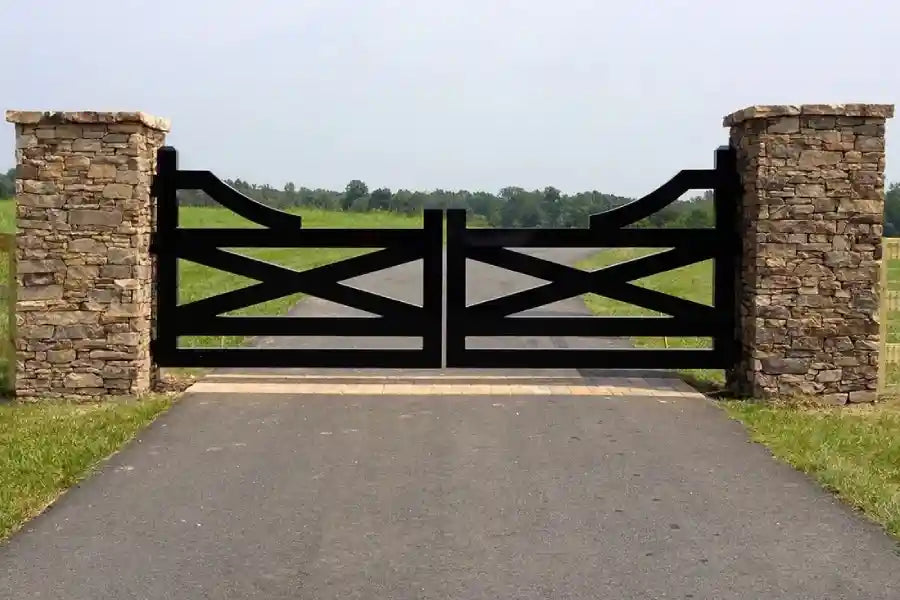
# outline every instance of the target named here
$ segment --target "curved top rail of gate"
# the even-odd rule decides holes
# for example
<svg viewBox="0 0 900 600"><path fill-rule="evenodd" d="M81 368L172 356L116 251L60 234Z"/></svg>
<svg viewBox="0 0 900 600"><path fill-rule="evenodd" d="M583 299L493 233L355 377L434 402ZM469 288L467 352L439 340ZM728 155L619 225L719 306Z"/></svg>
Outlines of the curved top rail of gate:
<svg viewBox="0 0 900 600"><path fill-rule="evenodd" d="M210 171L182 170L177 169L177 151L172 147L161 147L157 155L158 177L161 181L174 181L174 190L200 190L207 194L211 199L244 218L263 227L280 230L291 229L298 229L302 227L302 217L297 215L270 207L247 196L225 183Z"/></svg>
<svg viewBox="0 0 900 600"><path fill-rule="evenodd" d="M669 180L648 194L632 202L590 216L590 229L616 229L631 225L659 211L666 206L675 202L684 192L694 189L713 189L725 182L733 169L734 151L726 146L716 151L715 169L687 169L679 172Z"/></svg>

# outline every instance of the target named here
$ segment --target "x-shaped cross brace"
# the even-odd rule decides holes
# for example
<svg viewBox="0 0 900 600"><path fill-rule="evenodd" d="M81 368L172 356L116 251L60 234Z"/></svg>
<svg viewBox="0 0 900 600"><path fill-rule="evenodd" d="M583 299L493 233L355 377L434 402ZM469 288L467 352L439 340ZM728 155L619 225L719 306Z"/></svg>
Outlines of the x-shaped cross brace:
<svg viewBox="0 0 900 600"><path fill-rule="evenodd" d="M549 283L466 307L466 312L487 318L499 318L548 304L577 295L590 292L675 317L696 319L704 315L715 317L714 308L642 287L629 282L651 275L695 263L713 257L712 250L697 248L686 244L662 252L616 264L591 272L584 271L554 262L502 248L469 247L466 252L468 258L549 281Z"/></svg>

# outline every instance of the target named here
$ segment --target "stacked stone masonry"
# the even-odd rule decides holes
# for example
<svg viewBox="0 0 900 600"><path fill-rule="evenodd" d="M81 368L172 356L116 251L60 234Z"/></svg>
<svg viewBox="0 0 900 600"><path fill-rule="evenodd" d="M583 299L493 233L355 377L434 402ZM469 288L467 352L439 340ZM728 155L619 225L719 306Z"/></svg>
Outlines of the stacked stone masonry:
<svg viewBox="0 0 900 600"><path fill-rule="evenodd" d="M149 249L152 220L150 190L157 149L163 144L168 122L142 113L44 112L7 111L6 119L16 125L17 190L17 363L16 392L18 396L140 394L150 389L152 368L149 350L151 331L152 269Z"/></svg>
<svg viewBox="0 0 900 600"><path fill-rule="evenodd" d="M761 397L780 395L815 395L833 403L873 401L877 393L879 340L879 283L883 222L886 119L893 116L893 105L852 104L844 105L755 106L726 117L743 182L743 196L738 226L742 236L742 269L738 281L740 362L730 375L732 386L740 393Z"/></svg>

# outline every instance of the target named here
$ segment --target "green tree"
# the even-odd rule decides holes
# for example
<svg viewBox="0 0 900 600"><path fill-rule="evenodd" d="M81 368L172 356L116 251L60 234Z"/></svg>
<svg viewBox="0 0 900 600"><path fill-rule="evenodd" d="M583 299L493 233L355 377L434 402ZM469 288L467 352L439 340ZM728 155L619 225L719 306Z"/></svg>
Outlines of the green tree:
<svg viewBox="0 0 900 600"><path fill-rule="evenodd" d="M363 196L357 198L351 206L349 210L353 212L366 212L370 210L369 204L370 200L368 196Z"/></svg>
<svg viewBox="0 0 900 600"><path fill-rule="evenodd" d="M7 198L15 196L15 168L11 168L4 174L0 173L0 198Z"/></svg>
<svg viewBox="0 0 900 600"><path fill-rule="evenodd" d="M368 188L366 184L360 180L352 180L347 185L341 202L343 210L349 210L355 205L360 205L359 199L368 197Z"/></svg>
<svg viewBox="0 0 900 600"><path fill-rule="evenodd" d="M543 189L541 207L544 217L544 226L554 227L559 225L560 211L560 203L562 196L561 191L551 185Z"/></svg>
<svg viewBox="0 0 900 600"><path fill-rule="evenodd" d="M373 191L370 196L368 206L370 210L390 210L392 198L391 190L388 188L380 188Z"/></svg>
<svg viewBox="0 0 900 600"><path fill-rule="evenodd" d="M390 210L393 212L408 214L412 209L412 199L411 201L412 194L409 190L401 189L394 193L391 199Z"/></svg>

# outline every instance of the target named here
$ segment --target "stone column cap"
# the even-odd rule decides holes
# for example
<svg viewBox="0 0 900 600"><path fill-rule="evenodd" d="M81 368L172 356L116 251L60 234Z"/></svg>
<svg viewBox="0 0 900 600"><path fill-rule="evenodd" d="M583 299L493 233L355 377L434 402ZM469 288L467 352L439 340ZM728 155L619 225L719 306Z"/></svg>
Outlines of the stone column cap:
<svg viewBox="0 0 900 600"><path fill-rule="evenodd" d="M791 105L754 105L732 113L724 117L723 126L728 127L735 125L747 120L788 116L810 115L823 116L836 116L890 118L894 116L894 104L887 104L847 103L849 104L813 104Z"/></svg>
<svg viewBox="0 0 900 600"><path fill-rule="evenodd" d="M44 125L71 124L95 124L138 123L155 130L166 132L170 131L170 120L139 111L111 111L107 112L87 111L33 111L7 110L5 114L6 121L17 124Z"/></svg>

